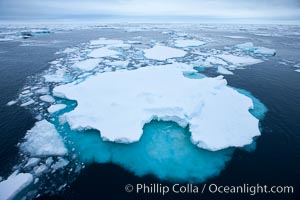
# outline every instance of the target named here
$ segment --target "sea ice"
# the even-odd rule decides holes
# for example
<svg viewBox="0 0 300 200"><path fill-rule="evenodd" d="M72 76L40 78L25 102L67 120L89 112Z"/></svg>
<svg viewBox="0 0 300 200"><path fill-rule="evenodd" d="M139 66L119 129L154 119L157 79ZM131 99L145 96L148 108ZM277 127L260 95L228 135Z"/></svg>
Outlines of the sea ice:
<svg viewBox="0 0 300 200"><path fill-rule="evenodd" d="M36 102L32 99L29 99L27 102L23 103L19 106L24 107L25 107L30 105Z"/></svg>
<svg viewBox="0 0 300 200"><path fill-rule="evenodd" d="M1 182L0 183L0 199L3 200L11 200L15 198L18 193L19 193L29 186L33 181L33 176L29 173L22 173L16 174L14 173L5 180Z"/></svg>
<svg viewBox="0 0 300 200"><path fill-rule="evenodd" d="M147 59L160 60L162 61L170 58L182 57L186 55L186 52L182 50L165 46L157 45L153 47L152 48L143 50L144 52L145 57L149 58Z"/></svg>
<svg viewBox="0 0 300 200"><path fill-rule="evenodd" d="M276 50L267 48L265 47L255 47L253 43L251 42L247 42L245 43L239 44L234 47L241 49L245 51L252 52L256 54L267 55L274 55L276 54Z"/></svg>
<svg viewBox="0 0 300 200"><path fill-rule="evenodd" d="M84 71L88 71L92 70L97 67L100 62L103 59L86 59L88 60L80 61L72 65L73 68L76 68Z"/></svg>
<svg viewBox="0 0 300 200"><path fill-rule="evenodd" d="M130 61L114 61L112 62L107 62L106 64L111 66L120 67L124 68L128 66L129 62Z"/></svg>
<svg viewBox="0 0 300 200"><path fill-rule="evenodd" d="M41 98L39 99L45 102L51 103L55 102L55 100L52 96L48 95L45 95L38 97Z"/></svg>
<svg viewBox="0 0 300 200"><path fill-rule="evenodd" d="M56 112L60 111L66 108L66 105L64 104L54 104L56 105L52 105L46 110L51 114L52 114Z"/></svg>
<svg viewBox="0 0 300 200"><path fill-rule="evenodd" d="M64 155L67 153L67 149L65 147L62 139L56 129L54 125L45 120L41 120L43 121L36 122L35 126L25 134L25 140L20 146L21 150L25 152L30 154L32 156L39 156L60 155Z"/></svg>
<svg viewBox="0 0 300 200"><path fill-rule="evenodd" d="M60 157L59 157L57 162L52 165L51 168L54 170L56 170L64 167L69 164L69 161L64 159Z"/></svg>
<svg viewBox="0 0 300 200"><path fill-rule="evenodd" d="M199 147L215 151L233 146L240 147L251 143L254 136L261 135L258 126L258 121L254 116L249 113L249 109L253 108L253 104L251 99L239 93L235 90L227 86L227 82L221 76L214 78L191 79L185 78L182 73L183 69L190 67L181 63L161 66L153 66L130 71L120 71L98 74L78 84L73 83L54 87L54 93L62 94L69 99L76 100L78 105L74 110L64 115L71 128L80 130L93 128L100 131L102 139L113 141L127 143L138 141L143 133L142 129L144 125L154 119L177 122L182 127L189 125L191 133L191 141Z"/></svg>
<svg viewBox="0 0 300 200"><path fill-rule="evenodd" d="M109 57L119 55L119 52L118 52L114 50L112 50L107 47L101 47L103 48L99 48L94 50L90 53L89 52L88 56L94 58Z"/></svg>
<svg viewBox="0 0 300 200"><path fill-rule="evenodd" d="M40 162L40 158L30 158L27 163L26 163L24 167L27 168L29 168L35 166Z"/></svg>
<svg viewBox="0 0 300 200"><path fill-rule="evenodd" d="M221 74L228 75L233 75L233 72L232 72L221 66L218 66L218 68L217 72Z"/></svg>
<svg viewBox="0 0 300 200"><path fill-rule="evenodd" d="M299 72L300 72L300 69L297 69L294 71Z"/></svg>
<svg viewBox="0 0 300 200"><path fill-rule="evenodd" d="M181 40L176 40L175 42L175 46L178 47L191 47L200 46L205 44L207 43L202 41L191 39L193 40L184 39L186 40L179 39Z"/></svg>
<svg viewBox="0 0 300 200"><path fill-rule="evenodd" d="M253 58L254 57L246 56L238 56L230 54L224 54L226 53L219 55L216 56L236 66L240 67L250 65L257 64L263 62L262 60Z"/></svg>
<svg viewBox="0 0 300 200"><path fill-rule="evenodd" d="M17 101L13 100L11 101L10 101L5 105L10 106L11 106L17 103Z"/></svg>

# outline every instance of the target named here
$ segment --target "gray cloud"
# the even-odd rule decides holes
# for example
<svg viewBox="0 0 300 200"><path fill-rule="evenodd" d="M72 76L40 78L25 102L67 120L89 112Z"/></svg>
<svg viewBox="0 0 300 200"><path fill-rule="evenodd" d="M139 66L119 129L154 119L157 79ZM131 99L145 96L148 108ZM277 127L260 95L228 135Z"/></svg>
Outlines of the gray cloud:
<svg viewBox="0 0 300 200"><path fill-rule="evenodd" d="M300 0L211 0L138 0L56 0L0 0L0 19L47 19L56 18L60 19L69 18L84 18L102 16L146 16L150 17L165 16L176 16L228 19L243 19L282 20L291 19L296 20L300 19Z"/></svg>

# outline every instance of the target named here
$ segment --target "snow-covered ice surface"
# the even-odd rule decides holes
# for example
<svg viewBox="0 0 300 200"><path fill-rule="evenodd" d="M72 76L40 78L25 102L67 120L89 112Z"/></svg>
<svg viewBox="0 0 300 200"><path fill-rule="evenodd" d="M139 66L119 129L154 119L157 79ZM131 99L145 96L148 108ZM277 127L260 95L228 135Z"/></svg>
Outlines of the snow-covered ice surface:
<svg viewBox="0 0 300 200"><path fill-rule="evenodd" d="M183 50L173 48L165 46L157 45L149 49L145 49L144 52L146 58L150 59L163 61L170 58L182 57L186 55L186 52Z"/></svg>
<svg viewBox="0 0 300 200"><path fill-rule="evenodd" d="M239 32L240 27L231 27L236 33L221 38L235 42L221 48L214 48L209 45L216 40L188 30L193 26L173 25L120 25L72 26L63 29L108 29L122 31L123 35L105 37L100 35L89 41L63 49L55 54L58 58L49 63L49 68L40 74L31 77L16 99L11 100L8 105L19 105L31 110L38 121L32 129L28 131L24 139L19 145L24 160L16 167L22 173L31 174L34 179L35 191L33 195L59 190L68 184L61 174L65 173L74 178L86 164L94 162L103 163L114 163L120 165L138 176L151 174L161 179L177 182L202 182L210 177L218 175L230 159L236 147L243 149L253 141L253 137L260 136L259 120L263 119L266 109L261 102L246 91L230 87L225 79L229 75L234 76L233 70L241 70L250 66L259 68L259 64L273 58L275 51L270 47L266 48L257 41L251 41L249 35ZM21 32L5 33L5 38L16 36ZM203 74L206 69L217 74L210 77ZM50 33L59 32L57 28L49 26ZM248 32L254 34L265 34L256 29ZM151 38L152 34L143 33L154 32L160 36ZM199 25L199 30L212 29ZM36 30L36 34L50 34L41 32ZM218 72L226 77L218 76ZM222 26L217 29L227 28Z"/></svg>

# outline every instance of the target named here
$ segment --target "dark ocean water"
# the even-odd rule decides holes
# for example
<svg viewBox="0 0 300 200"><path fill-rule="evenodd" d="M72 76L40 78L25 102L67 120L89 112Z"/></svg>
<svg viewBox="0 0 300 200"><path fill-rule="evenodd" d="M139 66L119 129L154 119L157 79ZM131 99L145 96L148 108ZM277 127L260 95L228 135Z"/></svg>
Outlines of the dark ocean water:
<svg viewBox="0 0 300 200"><path fill-rule="evenodd" d="M220 185L241 185L245 183L251 185L261 184L270 186L277 185L290 185L294 187L295 194L279 194L273 195L269 194L253 196L248 195L226 194L221 195L215 194L168 194L164 196L160 194L150 194L144 195L125 192L124 188L126 184L149 183L160 183L166 185L172 185L173 183L163 182L151 176L143 177L137 177L118 166L113 164L93 164L86 167L75 181L64 191L53 196L43 195L38 199L178 199L299 199L300 179L300 73L294 72L292 65L286 66L277 63L283 58L300 62L300 51L299 38L279 37L265 37L251 35L250 40L256 42L260 42L262 46L271 47L277 49L277 55L269 60L259 64L247 67L243 70L234 70L235 76L226 76L229 85L249 91L266 105L268 109L265 119L261 121L262 135L257 140L257 146L255 151L250 153L240 150L236 150L231 160L219 176L209 179L206 183L214 183ZM55 52L66 47L100 37L117 38L127 39L144 33L129 33L125 34L117 30L104 30L100 31L83 30L66 33L62 33L40 36L32 39L44 42L49 45L29 46L20 46L21 42L4 42L0 43L0 153L0 176L5 176L10 173L12 168L19 160L17 143L21 141L27 130L31 128L35 121L30 112L18 106L9 107L4 104L15 98L27 80L27 77L41 72L49 67L48 62L58 58ZM244 42L237 40L220 38L224 33L208 31L202 35L213 37L217 41L213 47L217 48L225 43L229 45ZM214 72L207 71L207 75L218 75ZM155 33L146 32L150 38L152 34L158 37ZM52 41L59 41L53 45Z"/></svg>

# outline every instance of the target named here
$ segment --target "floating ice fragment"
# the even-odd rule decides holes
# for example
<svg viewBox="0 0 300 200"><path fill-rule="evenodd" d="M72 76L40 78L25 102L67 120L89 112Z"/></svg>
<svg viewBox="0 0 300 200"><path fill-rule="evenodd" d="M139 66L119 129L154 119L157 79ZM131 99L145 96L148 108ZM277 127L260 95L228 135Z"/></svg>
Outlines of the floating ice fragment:
<svg viewBox="0 0 300 200"><path fill-rule="evenodd" d="M182 57L186 55L186 52L182 50L174 48L158 45L157 45L153 47L152 48L143 50L144 52L145 57L149 58L147 59L160 60L162 61L170 58Z"/></svg>
<svg viewBox="0 0 300 200"><path fill-rule="evenodd" d="M206 44L206 42L201 41L193 39L194 40L187 40L189 39L184 40L180 39L181 40L176 40L175 42L175 46L178 47L191 47L200 46Z"/></svg>
<svg viewBox="0 0 300 200"><path fill-rule="evenodd" d="M221 74L228 75L233 75L233 72L232 72L221 66L218 66L218 68L217 72Z"/></svg>
<svg viewBox="0 0 300 200"><path fill-rule="evenodd" d="M27 102L23 103L19 106L24 107L25 107L30 105L36 102L32 99L28 100Z"/></svg>
<svg viewBox="0 0 300 200"><path fill-rule="evenodd" d="M256 54L267 55L274 55L276 54L276 50L267 48L265 47L255 47L253 43L251 42L247 42L245 43L239 44L234 47L241 49L245 51L252 52Z"/></svg>
<svg viewBox="0 0 300 200"><path fill-rule="evenodd" d="M26 140L20 146L21 150L27 153L28 153L32 156L39 156L60 155L64 155L67 153L67 149L65 147L62 139L56 130L53 124L52 124L45 120L41 120L43 121L36 122L35 126L30 130L28 131L27 132L24 138Z"/></svg>
<svg viewBox="0 0 300 200"><path fill-rule="evenodd" d="M0 183L0 199L3 200L11 200L15 198L18 193L19 193L29 186L33 181L33 176L29 173L22 173L16 174L14 173L5 180L1 182Z"/></svg>
<svg viewBox="0 0 300 200"><path fill-rule="evenodd" d="M45 95L38 97L41 98L39 99L45 102L51 103L55 102L55 100L52 96L48 95Z"/></svg>
<svg viewBox="0 0 300 200"><path fill-rule="evenodd" d="M56 170L64 167L69 164L69 161L60 157L59 157L57 162L52 165L51 168L54 170Z"/></svg>
<svg viewBox="0 0 300 200"><path fill-rule="evenodd" d="M10 101L5 105L10 106L11 106L17 103L17 101L13 100L11 101Z"/></svg>
<svg viewBox="0 0 300 200"><path fill-rule="evenodd" d="M40 158L30 158L24 167L26 168L30 168L37 165L40 161Z"/></svg>
<svg viewBox="0 0 300 200"><path fill-rule="evenodd" d="M250 65L257 64L263 62L262 60L253 58L254 57L246 56L238 56L230 54L224 54L226 53L219 55L216 56L230 63L239 67Z"/></svg>
<svg viewBox="0 0 300 200"><path fill-rule="evenodd" d="M52 114L56 112L60 111L66 108L66 105L64 104L54 104L56 105L52 105L46 110L51 114Z"/></svg>

